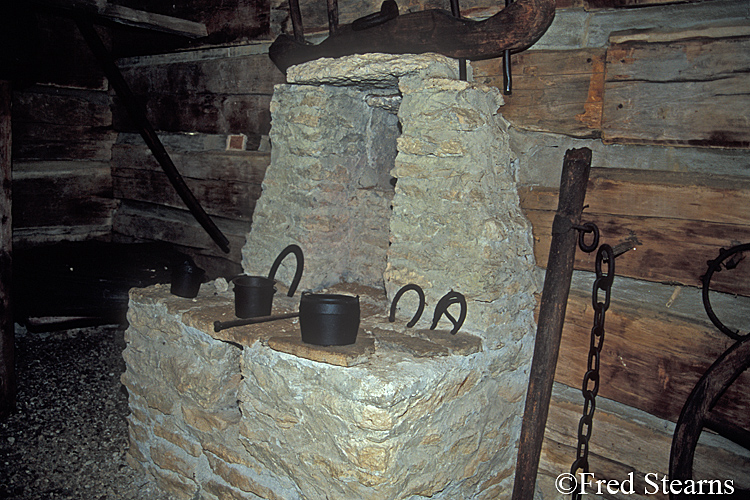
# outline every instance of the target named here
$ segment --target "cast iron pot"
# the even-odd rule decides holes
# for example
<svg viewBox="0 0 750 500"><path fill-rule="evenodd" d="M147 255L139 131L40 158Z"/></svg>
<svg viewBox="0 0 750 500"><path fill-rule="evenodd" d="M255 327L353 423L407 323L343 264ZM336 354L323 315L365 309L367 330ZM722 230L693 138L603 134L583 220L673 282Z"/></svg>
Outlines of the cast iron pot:
<svg viewBox="0 0 750 500"><path fill-rule="evenodd" d="M196 265L190 260L186 259L178 265L173 268L171 274L171 283L170 292L175 295L186 298L195 298L199 291L201 285L205 276L205 271Z"/></svg>
<svg viewBox="0 0 750 500"><path fill-rule="evenodd" d="M272 266L268 277L243 275L233 279L235 298L235 315L239 318L252 318L270 316L272 309L273 297L276 291L275 286L275 275L281 263L286 256L292 253L296 256L296 266L295 275L289 289L288 296L293 296L300 281L304 265L304 258L301 248L296 245L289 245L277 257Z"/></svg>
<svg viewBox="0 0 750 500"><path fill-rule="evenodd" d="M360 324L360 313L359 296L354 296L335 294L317 294L302 292L299 309L299 319L302 341L309 344L325 346L347 345L355 343Z"/></svg>

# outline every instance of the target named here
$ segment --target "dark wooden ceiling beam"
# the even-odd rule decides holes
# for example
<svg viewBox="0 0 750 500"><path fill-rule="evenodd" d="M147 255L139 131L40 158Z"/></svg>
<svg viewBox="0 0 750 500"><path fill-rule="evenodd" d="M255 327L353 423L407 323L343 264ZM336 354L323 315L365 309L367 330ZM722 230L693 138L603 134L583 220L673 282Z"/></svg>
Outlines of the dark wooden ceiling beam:
<svg viewBox="0 0 750 500"><path fill-rule="evenodd" d="M84 13L95 16L107 21L148 30L177 35L193 39L207 36L207 29L205 24L164 15L134 9L111 3L104 0L32 0L35 5L71 13Z"/></svg>

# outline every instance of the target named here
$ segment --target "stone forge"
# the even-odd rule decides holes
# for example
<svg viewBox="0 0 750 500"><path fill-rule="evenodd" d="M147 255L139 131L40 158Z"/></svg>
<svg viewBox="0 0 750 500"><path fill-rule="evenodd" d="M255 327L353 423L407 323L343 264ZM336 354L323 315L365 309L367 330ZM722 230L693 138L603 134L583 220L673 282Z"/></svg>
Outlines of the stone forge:
<svg viewBox="0 0 750 500"><path fill-rule="evenodd" d="M533 316L535 286L531 227L520 211L505 122L498 113L503 100L496 89L457 80L457 62L437 55L395 56L376 54L311 62L288 70L288 84L277 86L272 103L272 157L243 252L243 269L249 274L266 275L277 253L293 242L302 247L306 261L301 289L341 291L360 295L363 319L357 342L350 346L322 348L301 343L298 323L292 319L213 332L213 321L233 319L233 296L223 280L204 284L196 300L171 296L167 285L131 290L124 382L130 394L130 463L149 472L178 499L489 499L510 497L535 327ZM466 295L468 318L458 335L447 333L453 325L443 318L435 331L428 329L437 300L452 289ZM403 295L395 323L387 322L388 307L397 289L411 282L424 288L428 303L422 319L412 330L405 327L416 307L415 296ZM280 282L273 313L296 310L299 300L282 294L294 271L291 257L276 275Z"/></svg>

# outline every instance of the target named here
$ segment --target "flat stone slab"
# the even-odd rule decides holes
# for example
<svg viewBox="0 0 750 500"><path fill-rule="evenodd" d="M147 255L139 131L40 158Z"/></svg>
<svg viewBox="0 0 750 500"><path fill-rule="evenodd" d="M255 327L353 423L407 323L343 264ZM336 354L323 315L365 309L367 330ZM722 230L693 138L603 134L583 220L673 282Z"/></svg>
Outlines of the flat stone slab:
<svg viewBox="0 0 750 500"><path fill-rule="evenodd" d="M377 328L373 332L377 340L379 349L391 349L408 353L415 357L433 357L453 355L467 355L482 351L482 341L480 337L459 331L454 335L448 331L423 329L401 331L393 331Z"/></svg>
<svg viewBox="0 0 750 500"><path fill-rule="evenodd" d="M367 362L375 351L375 339L360 329L355 344L339 346L320 346L304 343L301 339L301 335L276 336L268 339L268 345L271 349L303 358L336 366L349 367Z"/></svg>

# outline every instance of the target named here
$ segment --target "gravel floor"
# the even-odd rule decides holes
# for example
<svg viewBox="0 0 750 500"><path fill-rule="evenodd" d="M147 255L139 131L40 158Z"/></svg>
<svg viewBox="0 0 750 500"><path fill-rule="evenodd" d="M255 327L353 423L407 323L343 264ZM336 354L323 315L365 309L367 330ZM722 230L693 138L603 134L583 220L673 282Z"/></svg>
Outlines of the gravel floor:
<svg viewBox="0 0 750 500"><path fill-rule="evenodd" d="M110 326L39 334L28 333L21 329L16 331L16 367L19 385L17 411L0 423L0 499L34 500L69 499L102 500L168 500L168 496L161 493L144 477L135 473L125 460L128 441L126 417L129 413L126 391L119 380L125 368L122 353L124 348L123 329Z"/></svg>

